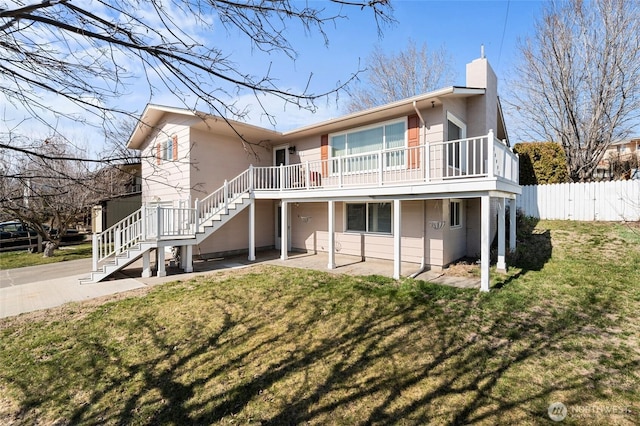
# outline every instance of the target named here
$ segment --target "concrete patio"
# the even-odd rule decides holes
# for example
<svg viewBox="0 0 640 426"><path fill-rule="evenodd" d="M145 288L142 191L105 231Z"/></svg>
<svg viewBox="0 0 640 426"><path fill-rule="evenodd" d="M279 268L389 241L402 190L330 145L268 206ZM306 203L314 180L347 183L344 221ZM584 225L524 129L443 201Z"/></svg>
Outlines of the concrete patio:
<svg viewBox="0 0 640 426"><path fill-rule="evenodd" d="M322 252L316 254L310 253L290 252L286 261L280 259L280 252L275 250L257 252L255 262L249 262L245 254L208 259L194 260L193 264L194 272L185 274L179 267L166 266L167 277L160 277L140 278L142 267L140 262L135 263L131 266L113 275L112 279L133 278L150 285L182 279L187 279L193 276L223 270L242 268L252 265L263 263L296 268L315 270L338 274L361 275L379 275L392 278L393 272L393 260L369 259L363 260L357 256L339 254L335 255L336 268L331 270L327 268L329 254ZM428 270L421 272L419 263L402 262L402 276L412 276L416 279L459 288L480 288L480 278L473 278L459 277L447 275L445 271L439 272Z"/></svg>
<svg viewBox="0 0 640 426"><path fill-rule="evenodd" d="M246 254L219 258L194 260L194 273L185 273L179 268L170 266L166 267L167 277L157 277L141 278L142 266L141 260L118 272L105 281L91 284L80 284L80 279L89 274L91 259L86 259L0 271L0 318L62 305L69 302L89 300L95 298L160 284L172 281L189 279L199 275L248 267L257 264L267 264L323 271L338 274L363 275L378 275L392 277L393 271L393 261L374 259L363 261L360 257L337 254L335 259L337 267L331 271L327 269L328 257L327 253L310 254L291 252L287 261L280 260L279 251L271 250L257 253L256 262L248 262ZM417 279L454 287L480 289L480 278L473 279L451 276L441 272L425 271L416 275ZM409 276L419 272L419 264L402 262L402 276Z"/></svg>

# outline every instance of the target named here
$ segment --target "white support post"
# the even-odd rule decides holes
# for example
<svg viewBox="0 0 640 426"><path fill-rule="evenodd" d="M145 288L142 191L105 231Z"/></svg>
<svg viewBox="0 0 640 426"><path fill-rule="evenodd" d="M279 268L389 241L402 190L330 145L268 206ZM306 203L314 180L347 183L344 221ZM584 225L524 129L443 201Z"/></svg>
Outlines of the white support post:
<svg viewBox="0 0 640 426"><path fill-rule="evenodd" d="M255 261L255 204L255 200L251 199L249 207L249 246L248 261Z"/></svg>
<svg viewBox="0 0 640 426"><path fill-rule="evenodd" d="M189 273L193 272L193 245L186 245L188 246L184 246L184 250L183 250L182 254L184 265L184 271L185 273Z"/></svg>
<svg viewBox="0 0 640 426"><path fill-rule="evenodd" d="M342 168L343 157L338 157L337 162L338 160L338 188L342 188L343 184L343 166Z"/></svg>
<svg viewBox="0 0 640 426"><path fill-rule="evenodd" d="M179 249L179 253L180 261L179 268L183 270L183 272L186 268L186 257L185 255L187 246L186 245L184 246L180 246Z"/></svg>
<svg viewBox="0 0 640 426"><path fill-rule="evenodd" d="M288 203L284 199L281 203L281 260L287 260L288 258Z"/></svg>
<svg viewBox="0 0 640 426"><path fill-rule="evenodd" d="M510 212L509 217L509 250L512 254L516 249L516 201L515 199L509 199L509 208Z"/></svg>
<svg viewBox="0 0 640 426"><path fill-rule="evenodd" d="M141 277L143 278L147 278L151 277L151 273L150 250L148 250L143 253L142 259L143 261L143 265Z"/></svg>
<svg viewBox="0 0 640 426"><path fill-rule="evenodd" d="M250 164L248 172L248 189L250 193L254 191L254 168L252 164Z"/></svg>
<svg viewBox="0 0 640 426"><path fill-rule="evenodd" d="M328 260L327 269L336 269L335 258L335 201L328 201Z"/></svg>
<svg viewBox="0 0 640 426"><path fill-rule="evenodd" d="M400 279L401 273L401 236L402 232L401 225L401 201L398 199L394 199L393 206L393 219L394 225L393 229L394 235L393 234L394 246L394 265L393 278L397 280Z"/></svg>
<svg viewBox="0 0 640 426"><path fill-rule="evenodd" d="M224 183L224 187L223 192L224 190L223 196L224 210L224 214L227 215L228 213L228 182L225 178Z"/></svg>
<svg viewBox="0 0 640 426"><path fill-rule="evenodd" d="M489 178L493 178L495 173L495 153L494 138L494 134L492 129L490 129L488 135L488 143L487 162L488 160L487 169L487 175Z"/></svg>
<svg viewBox="0 0 640 426"><path fill-rule="evenodd" d="M161 246L156 248L157 270L157 276L160 277L164 277L168 274L166 274L165 263L165 248Z"/></svg>
<svg viewBox="0 0 640 426"><path fill-rule="evenodd" d="M489 275L490 269L490 243L491 245L490 236L490 195L483 195L481 198L481 291L487 292L489 291L490 279Z"/></svg>
<svg viewBox="0 0 640 426"><path fill-rule="evenodd" d="M506 231L505 227L506 205L506 200L502 197L499 202L498 217L498 250L497 269L499 272L506 273L505 246Z"/></svg>
<svg viewBox="0 0 640 426"><path fill-rule="evenodd" d="M98 239L98 235L99 234L95 233L92 236L92 268L93 272L98 270L99 248Z"/></svg>
<svg viewBox="0 0 640 426"><path fill-rule="evenodd" d="M310 181L311 177L309 161L306 161L305 164L305 176L306 188L307 190L310 189Z"/></svg>

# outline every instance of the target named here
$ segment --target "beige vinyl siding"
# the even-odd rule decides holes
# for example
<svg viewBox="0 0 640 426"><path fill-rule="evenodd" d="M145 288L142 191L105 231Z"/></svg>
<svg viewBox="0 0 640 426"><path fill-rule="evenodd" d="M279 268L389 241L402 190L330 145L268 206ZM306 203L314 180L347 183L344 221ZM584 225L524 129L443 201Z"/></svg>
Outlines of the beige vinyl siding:
<svg viewBox="0 0 640 426"><path fill-rule="evenodd" d="M479 258L481 253L481 202L480 198L467 199L466 204L467 238L466 245L466 256L475 257Z"/></svg>
<svg viewBox="0 0 640 426"><path fill-rule="evenodd" d="M465 200L452 200L443 200L443 216L446 222L443 228L444 251L443 254L443 265L449 264L465 256L467 252L467 234L466 223ZM461 203L460 208L460 227L450 227L450 215L451 203L456 201Z"/></svg>
<svg viewBox="0 0 640 426"><path fill-rule="evenodd" d="M296 154L290 154L289 159L290 164L294 164L321 160L320 135L302 138L292 141L288 141L289 147L296 146Z"/></svg>
<svg viewBox="0 0 640 426"><path fill-rule="evenodd" d="M316 203L301 203L292 206L291 233L292 248L309 252L328 252L328 204L324 202ZM345 203L337 202L335 206L336 221L335 228L336 253L374 258L393 260L393 235L351 232L345 232ZM423 214L421 201L404 201L402 205L402 218L403 224L401 241L402 245L402 261L420 263L422 259L423 247Z"/></svg>
<svg viewBox="0 0 640 426"><path fill-rule="evenodd" d="M189 154L190 126L193 122L193 118L176 115L168 115L150 137L142 150L142 202L147 203L157 201L171 202L188 199L190 193L189 164ZM177 136L178 150L178 158L170 160L161 160L159 165L157 159L157 145L165 143L173 134Z"/></svg>
<svg viewBox="0 0 640 426"><path fill-rule="evenodd" d="M447 112L451 113L458 119L467 125L467 111L466 106L467 104L466 99L459 99L453 98L451 99L447 99L443 104L445 111L443 115L444 131L446 132L448 127L446 124L447 116ZM443 135L445 140L449 140L448 135ZM467 136L470 136L470 134L467 130Z"/></svg>
<svg viewBox="0 0 640 426"><path fill-rule="evenodd" d="M191 177L193 189L192 194L192 199L201 199L222 186L225 179L230 181L244 171L252 164L256 166L272 164L272 155L270 149L254 146L257 156L246 151L240 139L223 136L210 132L206 132L196 129L192 129L191 140Z"/></svg>
<svg viewBox="0 0 640 426"><path fill-rule="evenodd" d="M203 255L248 249L249 233L249 207L248 207L228 222L197 246L195 252ZM274 245L274 212L272 200L256 200L256 247L270 247Z"/></svg>
<svg viewBox="0 0 640 426"><path fill-rule="evenodd" d="M431 224L435 224L444 220L443 213L443 200L425 200L426 212L426 222L427 220L425 247L425 253L426 263L433 266L439 267L443 267L444 249L444 226L441 228L435 228Z"/></svg>

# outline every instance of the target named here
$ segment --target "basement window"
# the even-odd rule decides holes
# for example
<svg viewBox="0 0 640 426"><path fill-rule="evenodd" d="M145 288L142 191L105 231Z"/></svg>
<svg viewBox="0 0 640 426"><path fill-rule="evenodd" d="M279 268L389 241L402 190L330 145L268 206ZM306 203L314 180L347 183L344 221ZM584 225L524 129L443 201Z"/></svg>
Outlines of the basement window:
<svg viewBox="0 0 640 426"><path fill-rule="evenodd" d="M372 233L391 234L391 224L392 218L391 207L391 203L385 202L383 203L350 203L346 204L346 232L361 232Z"/></svg>
<svg viewBox="0 0 640 426"><path fill-rule="evenodd" d="M459 228L462 226L461 219L461 201L450 201L450 228Z"/></svg>

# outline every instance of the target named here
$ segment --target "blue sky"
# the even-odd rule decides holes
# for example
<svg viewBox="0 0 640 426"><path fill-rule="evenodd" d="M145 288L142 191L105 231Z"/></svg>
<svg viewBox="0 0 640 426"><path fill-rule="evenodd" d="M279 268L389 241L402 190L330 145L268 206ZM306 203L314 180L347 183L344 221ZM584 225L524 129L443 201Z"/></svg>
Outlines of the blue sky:
<svg viewBox="0 0 640 426"><path fill-rule="evenodd" d="M343 10L348 17L326 27L330 45L325 46L322 39L316 33L308 34L295 28L290 29L291 39L299 54L295 62L281 56L252 53L245 41L232 40L226 47L231 49L233 59L244 69L250 69L252 73L258 75L270 65L273 73L284 87L298 90L306 84L309 75L313 73L311 88L317 93L334 87L338 81L343 81L364 64L366 58L377 43L387 53L399 52L410 38L419 46L424 43L433 48L445 47L453 59L457 77L456 84L464 85L466 63L480 56L481 45L485 46L485 53L501 81L509 74L517 58L517 40L527 37L533 30L534 20L539 14L543 5L541 1L502 0L490 1L438 1L398 0L392 2L397 24L383 27L383 35L379 37L377 27L371 12L351 8ZM334 97L328 102L320 102L316 115L299 111L294 108L270 103L270 112L277 116L277 130L284 130L342 114L341 103L347 100L342 95L337 106ZM240 101L249 105L252 112L249 122L266 127L270 123L262 117L256 103L248 97ZM322 1L309 1L311 6L324 6Z"/></svg>
<svg viewBox="0 0 640 426"><path fill-rule="evenodd" d="M306 32L296 24L289 24L286 34L298 55L295 62L281 54L267 54L253 50L247 39L237 33L224 29L215 19L210 32L199 36L207 38L229 56L241 72L261 77L269 68L279 87L299 93L306 85L310 74L314 74L310 86L313 93L321 93L335 88L337 83L347 79L363 65L366 58L378 43L386 53L399 52L411 38L419 47L424 43L433 48L445 47L453 59L457 77L456 84L464 85L465 64L480 56L480 46L485 45L485 53L501 81L508 75L516 59L516 41L532 33L534 20L540 13L543 3L539 1L506 0L486 1L426 1L392 0L396 25L382 27L383 33L380 37L371 10L346 7L341 11L329 2L317 0L292 0L302 7L307 3L313 8L326 8L328 13L339 12L347 17L324 26L329 40L328 47L316 31ZM276 129L281 131L320 121L343 114L346 94L338 99L334 97L317 102L318 108L315 114L266 98L260 98L270 113L276 117ZM91 152L99 152L97 140L100 136L76 123L69 123L52 116L51 123L70 139L89 147ZM269 127L270 123L264 116L252 94L238 94L227 100L248 107L251 112L247 121L253 124ZM118 101L125 101L129 109L141 112L150 98L142 80L140 85L130 84L130 95ZM7 104L2 112L7 119L3 126L8 127L21 122L24 113ZM166 90L153 96L151 102L165 105L185 106ZM28 121L30 136L38 137L37 132L46 133L35 121ZM54 104L58 101L50 94L44 97Z"/></svg>

